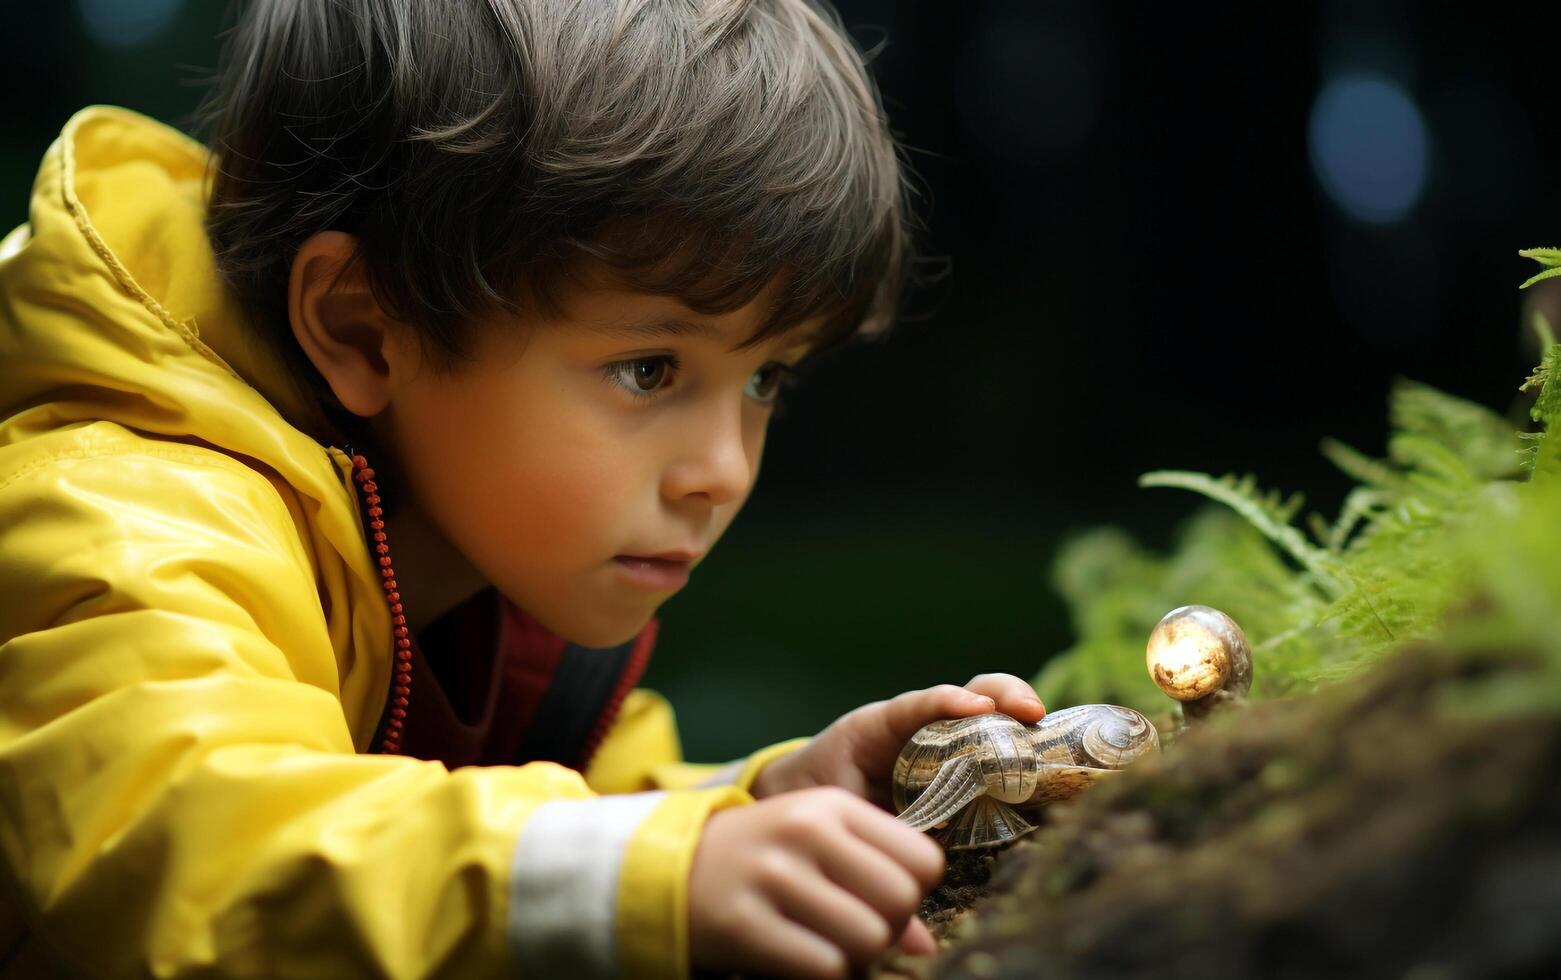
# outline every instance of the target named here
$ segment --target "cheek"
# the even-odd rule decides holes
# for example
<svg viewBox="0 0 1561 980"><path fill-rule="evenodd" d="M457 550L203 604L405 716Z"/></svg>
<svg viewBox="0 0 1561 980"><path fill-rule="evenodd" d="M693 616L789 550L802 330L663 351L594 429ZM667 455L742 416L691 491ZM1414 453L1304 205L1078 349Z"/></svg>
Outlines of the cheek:
<svg viewBox="0 0 1561 980"><path fill-rule="evenodd" d="M601 548L622 523L633 480L622 453L606 452L563 429L530 432L531 442L510 455L506 462L509 521L516 538L540 554L561 555Z"/></svg>
<svg viewBox="0 0 1561 980"><path fill-rule="evenodd" d="M409 408L420 409L420 471L438 475L422 495L438 513L432 515L464 552L484 565L503 560L504 554L525 555L528 562L557 568L589 564L612 557L636 482L633 455L624 451L619 440L588 412L556 393L525 397L542 386L510 385L499 391L473 387L459 393L434 391Z"/></svg>

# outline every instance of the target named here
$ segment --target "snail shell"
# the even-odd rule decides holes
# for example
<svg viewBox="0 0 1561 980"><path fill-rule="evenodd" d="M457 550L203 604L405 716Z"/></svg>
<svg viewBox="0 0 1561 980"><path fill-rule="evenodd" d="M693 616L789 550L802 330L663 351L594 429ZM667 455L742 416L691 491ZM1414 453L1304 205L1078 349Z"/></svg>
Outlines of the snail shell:
<svg viewBox="0 0 1561 980"><path fill-rule="evenodd" d="M1092 704L1056 711L1030 727L998 712L932 723L914 734L896 760L892 776L892 795L901 820L924 831L947 824L939 836L951 850L987 846L1018 838L1036 827L1030 820L1039 806L1071 797L1105 775L1158 748L1160 742L1153 726L1141 713L1114 705Z"/></svg>
<svg viewBox="0 0 1561 980"><path fill-rule="evenodd" d="M1039 756L1045 761L1063 762L1103 769L1119 769L1159 747L1158 736L1153 726L1144 715L1132 709L1110 704L1085 704L1052 712L1029 728Z"/></svg>
<svg viewBox="0 0 1561 980"><path fill-rule="evenodd" d="M1146 650L1146 660L1150 676L1165 694L1183 703L1184 714L1191 718L1203 717L1217 704L1243 698L1250 688L1252 677L1251 649L1245 634L1234 620L1219 610L1203 605L1186 605L1173 610L1164 616L1150 636Z"/></svg>

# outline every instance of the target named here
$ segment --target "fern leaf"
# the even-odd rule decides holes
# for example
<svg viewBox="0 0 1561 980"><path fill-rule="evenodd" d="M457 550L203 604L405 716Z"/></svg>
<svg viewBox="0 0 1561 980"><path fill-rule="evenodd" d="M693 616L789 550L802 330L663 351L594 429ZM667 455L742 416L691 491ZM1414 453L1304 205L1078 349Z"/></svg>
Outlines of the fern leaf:
<svg viewBox="0 0 1561 980"><path fill-rule="evenodd" d="M1325 543L1329 540L1332 528L1329 521L1320 513L1312 512L1307 515L1307 527L1314 540ZM1330 547L1330 551L1336 550Z"/></svg>
<svg viewBox="0 0 1561 980"><path fill-rule="evenodd" d="M1550 373L1548 357L1542 356L1541 362L1537 365L1526 379L1519 387L1519 392L1525 392L1533 388L1536 392L1536 396L1543 391L1549 379ZM1531 417L1538 419L1531 410Z"/></svg>
<svg viewBox="0 0 1561 980"><path fill-rule="evenodd" d="M1485 479L1500 479L1516 476L1517 464L1515 453L1518 447L1513 428L1509 421L1485 406L1450 395L1428 385L1399 378L1394 383L1389 398L1390 425L1398 431L1422 436L1435 441L1454 454L1468 472Z"/></svg>
<svg viewBox="0 0 1561 980"><path fill-rule="evenodd" d="M1456 454L1432 438L1414 433L1400 432L1389 438L1389 456L1409 469L1405 479L1425 492L1444 498L1452 498L1469 491L1479 482Z"/></svg>
<svg viewBox="0 0 1561 980"><path fill-rule="evenodd" d="M1326 535L1321 537L1330 551L1337 553L1341 551L1350 534L1359 522L1370 514L1373 508L1381 505L1381 494L1375 490L1365 486L1356 486L1346 497L1339 516Z"/></svg>
<svg viewBox="0 0 1561 980"><path fill-rule="evenodd" d="M1544 280L1561 276L1561 267L1553 267L1532 276L1528 279L1521 283L1519 288L1526 288L1536 283Z"/></svg>
<svg viewBox="0 0 1561 980"><path fill-rule="evenodd" d="M1561 479L1561 384L1556 380L1561 378L1561 344L1553 344L1546 350L1544 359L1524 387L1538 386L1538 396L1531 410L1531 417L1543 426L1543 432L1536 434L1527 460L1531 481Z"/></svg>
<svg viewBox="0 0 1561 980"><path fill-rule="evenodd" d="M1561 266L1561 248L1549 247L1536 247L1528 249L1522 249L1517 252L1521 257L1532 258L1547 268Z"/></svg>
<svg viewBox="0 0 1561 980"><path fill-rule="evenodd" d="M1520 250L1518 254L1523 257L1534 259L1545 267L1543 271L1531 277L1522 283L1519 288L1526 288L1539 281L1561 275L1561 253L1561 249L1553 248L1533 248Z"/></svg>
<svg viewBox="0 0 1561 980"><path fill-rule="evenodd" d="M1545 438L1546 432L1519 432L1519 438L1526 444L1519 451L1520 465L1526 475L1532 476L1539 453L1540 445Z"/></svg>
<svg viewBox="0 0 1561 980"><path fill-rule="evenodd" d="M1561 344L1552 344L1546 351L1540 364L1519 389L1525 391L1534 388L1538 390L1538 396L1530 413L1533 420L1540 422L1549 430L1561 428L1561 384L1554 383L1557 378L1561 378Z"/></svg>
<svg viewBox="0 0 1561 980"><path fill-rule="evenodd" d="M1257 494L1255 477L1250 474L1240 479L1230 474L1217 480L1206 474L1184 471L1153 471L1139 476L1139 487L1177 487L1200 493L1233 509L1312 574L1320 587L1334 598L1343 591L1336 576L1333 562L1327 552L1309 543L1301 532L1289 523L1301 505L1301 494L1296 494L1286 503L1279 503L1277 493L1262 497Z"/></svg>
<svg viewBox="0 0 1561 980"><path fill-rule="evenodd" d="M1320 451L1345 474L1366 485L1401 496L1412 492L1412 487L1404 477L1387 464L1372 458L1333 438L1324 438L1320 444Z"/></svg>

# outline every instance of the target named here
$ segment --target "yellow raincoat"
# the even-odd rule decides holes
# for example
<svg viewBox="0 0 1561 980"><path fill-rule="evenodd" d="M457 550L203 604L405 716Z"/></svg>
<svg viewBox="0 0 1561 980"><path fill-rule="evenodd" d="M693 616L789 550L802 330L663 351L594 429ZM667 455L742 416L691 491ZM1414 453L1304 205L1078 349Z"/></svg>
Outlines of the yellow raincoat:
<svg viewBox="0 0 1561 980"><path fill-rule="evenodd" d="M77 112L45 155L33 189L28 222L0 241L0 850L7 893L0 896L0 976L469 977L535 975L679 977L687 972L686 880L697 838L710 811L751 801L746 789L761 765L800 743L776 745L725 769L682 764L669 706L651 691L633 691L585 775L552 763L450 770L438 762L363 754L383 710L391 662L388 611L359 521L349 459L305 434L313 410L221 290L202 225L207 151L179 132L127 110L98 106Z"/></svg>

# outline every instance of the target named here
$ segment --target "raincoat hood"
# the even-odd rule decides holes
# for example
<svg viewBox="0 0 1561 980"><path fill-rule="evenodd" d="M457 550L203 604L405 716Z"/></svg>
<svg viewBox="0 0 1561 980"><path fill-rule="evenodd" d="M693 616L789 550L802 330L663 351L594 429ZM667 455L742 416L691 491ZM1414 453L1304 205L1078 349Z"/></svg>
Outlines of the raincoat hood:
<svg viewBox="0 0 1561 980"><path fill-rule="evenodd" d="M302 508L306 550L327 549L353 574L345 582L354 611L350 636L335 644L340 658L381 645L390 623L355 507L350 461L339 448L323 446L307 432L327 432L324 419L221 284L202 222L211 178L207 148L171 127L122 107L92 106L75 113L46 155L34 183L28 221L0 243L0 299L10 306L0 337L0 414L4 444L98 419L116 422L128 429L207 444L274 475L273 482L290 487ZM388 683L389 665L342 662L340 675L367 710L354 723L355 742L365 746L377 719L376 693ZM28 316L22 306L51 309L52 316Z"/></svg>

